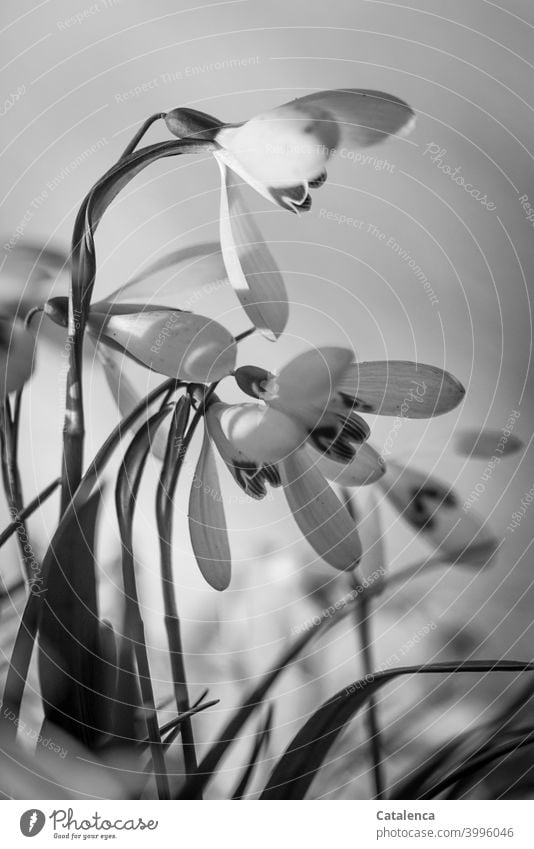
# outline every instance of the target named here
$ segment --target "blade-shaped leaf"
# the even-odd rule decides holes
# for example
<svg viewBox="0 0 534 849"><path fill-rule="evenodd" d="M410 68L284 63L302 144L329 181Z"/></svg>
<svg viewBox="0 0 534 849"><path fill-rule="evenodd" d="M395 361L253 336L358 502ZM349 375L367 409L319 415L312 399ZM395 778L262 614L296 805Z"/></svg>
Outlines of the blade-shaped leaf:
<svg viewBox="0 0 534 849"><path fill-rule="evenodd" d="M10 707L15 720L6 728L6 738L13 739L16 733L16 721L19 717L21 704L39 622L41 596L46 590L49 568L54 556L53 552L61 546L64 535L69 533L71 523L91 495L94 487L122 438L123 434L142 414L146 412L154 401L175 385L175 381L169 378L145 397L128 417L119 423L102 446L85 473L67 509L63 514L41 565L41 569L36 581L37 585L30 594L23 612L12 653L4 690L3 702Z"/></svg>
<svg viewBox="0 0 534 849"><path fill-rule="evenodd" d="M169 784L165 761L161 746L161 740L148 657L143 620L141 616L133 550L133 524L139 488L153 437L162 421L169 412L169 407L163 407L151 416L134 437L126 453L118 475L115 493L115 500L122 550L122 570L125 600L125 636L131 641L135 654L139 677L139 682L144 705L150 746L155 769L155 778L159 798L169 798Z"/></svg>
<svg viewBox="0 0 534 849"><path fill-rule="evenodd" d="M263 749L268 747L272 729L272 725L274 710L273 706L269 705L264 722L255 736L251 752L249 756L243 773L232 795L232 799L238 800L244 797L258 761Z"/></svg>
<svg viewBox="0 0 534 849"><path fill-rule="evenodd" d="M89 747L93 747L101 729L99 724L103 717L97 715L95 693L101 689L101 683L94 677L100 655L100 625L98 617L96 585L95 540L97 518L102 492L99 488L81 508L73 514L60 542L49 554L47 589L42 596L39 635L39 678L46 721L60 728Z"/></svg>
<svg viewBox="0 0 534 849"><path fill-rule="evenodd" d="M534 671L534 663L491 660L483 661L436 663L423 666L403 667L380 672L359 681L340 691L317 710L293 739L274 769L260 798L264 800L285 799L303 799L334 743L347 724L371 697L386 683L401 675L464 673Z"/></svg>
<svg viewBox="0 0 534 849"><path fill-rule="evenodd" d="M344 619L354 607L355 595L351 594L334 605L334 616L327 612L312 622L305 623L303 632L282 654L278 660L244 699L225 726L214 745L210 748L200 763L196 774L186 782L177 798L183 799L196 798L202 794L221 760L238 737L241 730L256 709L261 708L268 692L286 668L296 660L309 643L323 632Z"/></svg>

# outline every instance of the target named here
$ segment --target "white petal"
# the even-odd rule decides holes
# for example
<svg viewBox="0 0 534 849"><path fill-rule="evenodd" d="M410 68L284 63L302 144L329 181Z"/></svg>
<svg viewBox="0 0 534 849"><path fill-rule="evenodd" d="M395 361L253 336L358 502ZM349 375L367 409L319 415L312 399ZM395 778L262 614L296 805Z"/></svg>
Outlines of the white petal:
<svg viewBox="0 0 534 849"><path fill-rule="evenodd" d="M231 554L228 540L224 508L212 444L206 430L192 485L189 502L189 530L194 554L201 572L206 580L214 589L223 590L229 585L231 576Z"/></svg>
<svg viewBox="0 0 534 849"><path fill-rule="evenodd" d="M334 492L306 451L296 451L281 463L280 469L285 496L299 528L317 554L334 568L342 570L350 570L355 568L361 558L362 550L357 528L347 509Z"/></svg>
<svg viewBox="0 0 534 849"><path fill-rule="evenodd" d="M189 313L149 306L138 312L121 312L124 305L115 305L110 311L99 313L91 310L89 322L92 330L97 336L101 334L124 349L128 355L156 372L185 380L205 382L216 381L232 372L236 356L236 344L230 333L219 323L206 317Z"/></svg>
<svg viewBox="0 0 534 849"><path fill-rule="evenodd" d="M183 308L192 308L202 297L209 297L213 290L226 283L227 279L226 272L219 243L202 243L173 251L158 259L106 298L106 303L143 300L145 302L151 299L169 306L177 305ZM154 281L154 276L163 271L170 271L172 268L172 273L167 274L163 280ZM101 310L101 304L94 304L92 309ZM184 290L187 294L184 303Z"/></svg>
<svg viewBox="0 0 534 849"><path fill-rule="evenodd" d="M266 495L266 483L273 485L279 485L278 473L275 467L267 465L251 457L227 438L221 422L224 418L225 411L230 409L229 405L218 402L210 404L205 416L205 426L212 440L233 477L240 487L252 498L261 499Z"/></svg>
<svg viewBox="0 0 534 849"><path fill-rule="evenodd" d="M316 114L320 110L327 112L326 122L335 122L339 131L337 146L347 145L356 148L365 147L381 142L390 135L398 134L405 135L413 129L415 118L413 111L405 102L388 93L372 90L348 89L339 89L313 93L297 99L286 105L303 113Z"/></svg>
<svg viewBox="0 0 534 849"><path fill-rule="evenodd" d="M457 562L480 566L485 566L493 557L498 547L498 543L485 522L475 515L472 510L464 510L457 496L448 485L424 473L388 462L386 474L379 483L386 495L401 514L438 552L446 562Z"/></svg>
<svg viewBox="0 0 534 849"><path fill-rule="evenodd" d="M26 329L23 322L17 319L13 321L0 318L0 396L3 397L14 391L18 391L30 377L33 370L34 360L35 338L30 330Z"/></svg>
<svg viewBox="0 0 534 849"><path fill-rule="evenodd" d="M325 415L329 404L336 394L338 385L343 375L353 358L353 351L339 347L325 347L307 351L295 358L282 369L276 380L274 389L276 396L269 400L270 405L296 418L310 428L314 428Z"/></svg>
<svg viewBox="0 0 534 849"><path fill-rule="evenodd" d="M246 403L245 404L221 405L217 411L218 421L225 437L244 459L249 458L259 465L277 463L303 444L306 438L305 429L292 419L280 412L262 404Z"/></svg>
<svg viewBox="0 0 534 849"><path fill-rule="evenodd" d="M406 103L391 95L376 91L348 89L317 92L258 115L241 125L222 129L217 135L217 142L234 156L255 180L272 187L293 185L313 180L319 177L333 151L342 147L358 148L376 144L392 134L409 131L413 123L413 113Z"/></svg>
<svg viewBox="0 0 534 849"><path fill-rule="evenodd" d="M233 184L234 174L218 159L221 175L220 238L223 258L229 280L235 291L238 298L254 326L271 337L278 338L285 328L288 318L288 300L284 281L269 249L264 241L252 215L244 203L239 188Z"/></svg>
<svg viewBox="0 0 534 849"><path fill-rule="evenodd" d="M309 447L310 454L319 469L326 478L339 485L347 487L354 487L368 485L376 482L384 475L386 466L382 457L366 442L356 448L354 457L349 464L343 464L334 461L323 454L319 454L315 449Z"/></svg>
<svg viewBox="0 0 534 849"><path fill-rule="evenodd" d="M448 372L434 366L406 361L373 361L351 364L339 384L339 390L347 396L354 405L354 409L362 412L411 418L427 418L448 412L456 407L463 399L465 390L458 380Z"/></svg>
<svg viewBox="0 0 534 849"><path fill-rule="evenodd" d="M98 344L91 333L87 333L88 337L93 343L98 358L102 364L107 382L114 400L122 418L127 417L141 401L143 397L136 389L126 374L124 360L125 354L106 345L102 339ZM159 425L151 445L151 451L158 459L163 460L165 453L168 427Z"/></svg>

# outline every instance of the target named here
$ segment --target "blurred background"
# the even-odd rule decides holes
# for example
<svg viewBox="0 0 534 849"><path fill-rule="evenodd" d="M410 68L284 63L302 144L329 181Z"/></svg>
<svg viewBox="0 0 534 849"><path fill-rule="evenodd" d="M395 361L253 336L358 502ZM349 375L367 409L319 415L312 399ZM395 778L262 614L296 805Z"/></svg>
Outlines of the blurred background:
<svg viewBox="0 0 534 849"><path fill-rule="evenodd" d="M485 427L501 431L516 411L514 434L523 440L526 450L502 461L480 488L473 510L486 517L502 545L499 560L483 573L457 567L429 573L376 600L372 631L376 665L387 667L397 649L429 622L437 626L410 651L408 663L469 657L532 657L532 519L528 514L513 533L506 529L532 485L531 279L534 268L533 233L528 204L534 205L534 10L528 0L398 2L338 0L319 5L299 0L227 0L210 3L126 0L5 2L2 11L1 207L0 296L4 304L66 292L67 276L55 274L35 292L17 249L26 241L67 251L77 208L93 183L117 158L137 128L150 114L186 105L235 123L295 97L320 89L356 87L383 90L407 100L419 117L413 134L365 151L376 159L336 157L309 213L292 217L246 189L249 204L284 274L293 308L287 332L277 345L253 337L240 347L240 361L274 369L310 345L341 344L353 347L359 359L416 359L448 369L467 387L466 401L454 412L430 422L403 421L390 457L432 473L453 485L464 501L482 480L487 461L468 460L454 452L454 431ZM220 704L196 722L198 740L205 746L250 684L274 660L295 629L348 590L348 582L319 561L300 536L280 491L257 503L243 497L224 468L221 472L235 572L230 589L219 595L201 581L189 546L186 515L188 466L176 508L176 582L193 696L207 686ZM97 235L98 277L95 298L99 300L167 251L217 238L219 172L208 156L162 160L135 179L108 212ZM517 686L512 676L438 683L432 679L392 684L378 698L392 778L405 772L428 746L475 722ZM263 772L315 706L362 673L354 622L348 620L311 649L301 663L283 677L276 693L275 731ZM63 403L64 351L61 332L42 323L36 375L25 393L22 446L24 491L27 501L58 474ZM169 693L154 524L153 490L159 467L154 460L138 507L136 555L155 674L162 699ZM312 795L347 799L369 794L369 774L361 720L347 730ZM109 492L100 536L103 615L116 622L120 599L119 544L112 499ZM92 456L118 418L98 363L86 368L89 431L86 450ZM378 493L388 569L394 572L427 551ZM249 326L229 286L221 286L195 303L194 310L217 318L236 333ZM24 599L15 594L3 601L0 637L4 664ZM29 524L36 547L43 551L59 509L53 500ZM190 295L187 280L164 273L156 281L179 307ZM2 578L8 588L19 574L14 540L2 550ZM391 430L391 420L372 422L374 444L380 451ZM212 795L223 795L234 780L238 752ZM154 125L146 142L167 139L164 126ZM139 391L149 387L147 373L133 372ZM445 165L472 186L471 194L453 180ZM342 216L358 220L358 225L339 223ZM2 527L8 522L7 508L1 505Z"/></svg>

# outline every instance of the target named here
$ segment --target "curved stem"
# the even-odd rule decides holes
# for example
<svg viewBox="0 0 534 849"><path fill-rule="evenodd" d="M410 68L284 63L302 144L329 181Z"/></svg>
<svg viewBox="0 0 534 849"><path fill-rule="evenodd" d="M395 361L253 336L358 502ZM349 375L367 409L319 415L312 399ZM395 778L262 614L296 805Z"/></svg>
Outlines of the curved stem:
<svg viewBox="0 0 534 849"><path fill-rule="evenodd" d="M155 122L166 117L166 113L162 112L163 113L157 113L149 117L142 125L131 140L121 155L120 160L125 158L135 151L135 149L146 133Z"/></svg>

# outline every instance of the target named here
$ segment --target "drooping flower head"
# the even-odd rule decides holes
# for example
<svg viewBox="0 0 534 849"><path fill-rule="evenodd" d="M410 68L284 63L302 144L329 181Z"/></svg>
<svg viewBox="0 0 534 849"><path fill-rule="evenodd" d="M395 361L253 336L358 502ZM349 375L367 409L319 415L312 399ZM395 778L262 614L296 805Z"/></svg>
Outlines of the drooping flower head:
<svg viewBox="0 0 534 849"><path fill-rule="evenodd" d="M449 412L463 399L464 391L460 383L449 373L433 366L399 361L356 363L352 351L337 346L304 352L291 361L276 375L256 366L239 367L234 373L238 386L256 401L237 404L225 404L213 395L205 416L206 435L197 470L197 478L200 482L209 468L210 486L200 487L190 507L190 523L193 541L204 523L221 525L221 502L217 500L217 517L212 517L214 465L212 445L216 447L238 485L251 497L259 499L265 497L267 485L282 486L289 506L300 529L319 557L337 569L350 570L356 566L362 554L356 524L328 481L345 486L360 486L378 481L386 471L384 461L367 442L371 430L358 411L375 414L423 418ZM203 535L202 563L216 560L216 554L206 555L210 535ZM406 403L406 397L413 397L413 403Z"/></svg>
<svg viewBox="0 0 534 849"><path fill-rule="evenodd" d="M214 154L221 172L220 242L228 277L251 321L270 338L278 338L285 328L288 317L288 303L284 282L273 258L244 202L236 175L271 202L286 210L296 212L308 210L312 204L309 190L320 187L326 179L326 165L338 150L355 150L379 143L392 135L409 133L414 123L414 114L406 103L395 96L379 91L347 89L317 92L297 99L238 124L224 124L216 118L193 109L180 108L170 111L166 117L167 126L176 137L210 139L217 145Z"/></svg>

